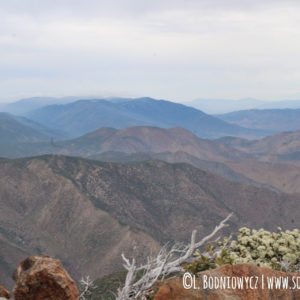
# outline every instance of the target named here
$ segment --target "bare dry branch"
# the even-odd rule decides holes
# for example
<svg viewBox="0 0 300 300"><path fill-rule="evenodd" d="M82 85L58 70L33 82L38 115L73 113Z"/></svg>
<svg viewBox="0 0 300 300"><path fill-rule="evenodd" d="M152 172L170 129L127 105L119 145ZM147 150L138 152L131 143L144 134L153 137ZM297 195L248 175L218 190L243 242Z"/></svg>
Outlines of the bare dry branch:
<svg viewBox="0 0 300 300"><path fill-rule="evenodd" d="M165 245L156 256L157 257L151 258L148 257L146 264L138 267L137 266L134 258L131 263L122 253L122 257L125 263L124 266L128 271L125 282L124 287L118 291L118 294L115 300L125 300L138 298L144 300L149 292L149 289L155 284L158 279L161 279L175 272L182 271L183 269L181 265L189 259L191 258L195 250L203 245L210 240L224 227L228 226L226 223L233 214L229 214L211 233L198 242L196 242L196 230L193 231L191 237L191 241L189 245L185 247L182 247L176 243L169 251ZM142 277L138 280L136 280L138 271L144 270ZM178 253L182 254L178 257Z"/></svg>

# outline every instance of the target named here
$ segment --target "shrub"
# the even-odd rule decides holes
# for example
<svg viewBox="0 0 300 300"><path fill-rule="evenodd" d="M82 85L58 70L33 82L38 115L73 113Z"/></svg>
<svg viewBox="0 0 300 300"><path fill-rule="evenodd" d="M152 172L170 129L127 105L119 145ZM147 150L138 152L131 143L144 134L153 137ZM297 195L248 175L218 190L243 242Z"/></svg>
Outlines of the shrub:
<svg viewBox="0 0 300 300"><path fill-rule="evenodd" d="M206 251L202 253L198 250L193 254L197 257L191 264L185 265L185 269L191 272L196 273L209 269L215 268L224 264L249 263L264 267L268 267L277 270L289 271L294 272L299 272L300 258L300 234L298 229L282 231L279 227L277 232L270 232L263 229L251 231L249 228L244 227L239 229L239 230L236 240L233 240L229 243L228 239L224 239L224 241L212 244L206 247Z"/></svg>

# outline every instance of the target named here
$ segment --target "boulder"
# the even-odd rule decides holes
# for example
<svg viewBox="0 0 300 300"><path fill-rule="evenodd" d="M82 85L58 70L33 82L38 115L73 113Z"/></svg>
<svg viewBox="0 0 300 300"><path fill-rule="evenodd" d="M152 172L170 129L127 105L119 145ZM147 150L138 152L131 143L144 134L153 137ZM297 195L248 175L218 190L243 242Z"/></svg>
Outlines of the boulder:
<svg viewBox="0 0 300 300"><path fill-rule="evenodd" d="M79 296L79 293L75 283L64 268L59 260L51 258L47 256L31 256L20 263L14 274L14 279L16 282L14 289L15 300L40 300L44 299L53 300L78 300Z"/></svg>
<svg viewBox="0 0 300 300"><path fill-rule="evenodd" d="M3 286L0 285L0 300L3 299L9 299L10 297L10 292L6 290Z"/></svg>
<svg viewBox="0 0 300 300"><path fill-rule="evenodd" d="M186 278L187 286L183 287L183 277L172 278L159 283L158 290L155 296L154 300L280 300L289 300L300 299L300 274L280 272L267 268L263 268L248 264L239 264L235 265L225 265L213 270L210 270L199 273L196 278L188 276ZM279 288L271 288L270 283L275 283L275 278L281 282L288 282L287 286ZM243 281L243 288L236 286L235 281ZM221 280L223 285L225 281L226 286L221 285ZM248 279L248 286L245 284Z"/></svg>

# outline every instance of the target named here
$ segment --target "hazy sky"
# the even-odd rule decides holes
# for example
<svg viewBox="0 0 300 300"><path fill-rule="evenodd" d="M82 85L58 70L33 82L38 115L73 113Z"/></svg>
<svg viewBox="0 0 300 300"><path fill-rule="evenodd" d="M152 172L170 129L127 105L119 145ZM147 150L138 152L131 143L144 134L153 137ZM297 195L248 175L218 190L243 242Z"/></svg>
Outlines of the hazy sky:
<svg viewBox="0 0 300 300"><path fill-rule="evenodd" d="M233 98L254 97L262 99L279 99L300 97L300 1L275 0L133 0L0 0L0 101L10 101L17 98L40 95L51 96L81 95L148 96L178 101L185 101L197 98Z"/></svg>

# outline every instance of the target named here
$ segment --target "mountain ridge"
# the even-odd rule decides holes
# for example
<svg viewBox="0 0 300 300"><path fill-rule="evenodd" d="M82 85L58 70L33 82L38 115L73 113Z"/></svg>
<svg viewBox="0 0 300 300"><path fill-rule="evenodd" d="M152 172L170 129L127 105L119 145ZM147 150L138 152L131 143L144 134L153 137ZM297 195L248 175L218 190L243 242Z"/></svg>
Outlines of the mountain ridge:
<svg viewBox="0 0 300 300"><path fill-rule="evenodd" d="M93 100L82 100L64 105L57 105L47 106L30 112L26 116L32 119L51 128L62 129L69 133L73 137L77 137L102 127L113 127L119 129L135 126L153 126L165 128L173 127L177 126L186 128L200 137L209 138L215 138L226 135L242 136L252 138L265 136L267 133L262 131L249 129L228 123L222 120L191 107L185 105L164 100L156 100L147 97L143 98L132 99L129 101L119 101L111 102L105 99Z"/></svg>
<svg viewBox="0 0 300 300"><path fill-rule="evenodd" d="M286 131L294 131L300 129L300 109L295 109L288 108L284 109L257 109L245 110L237 111L216 116L227 122L248 128L271 131L273 134Z"/></svg>

